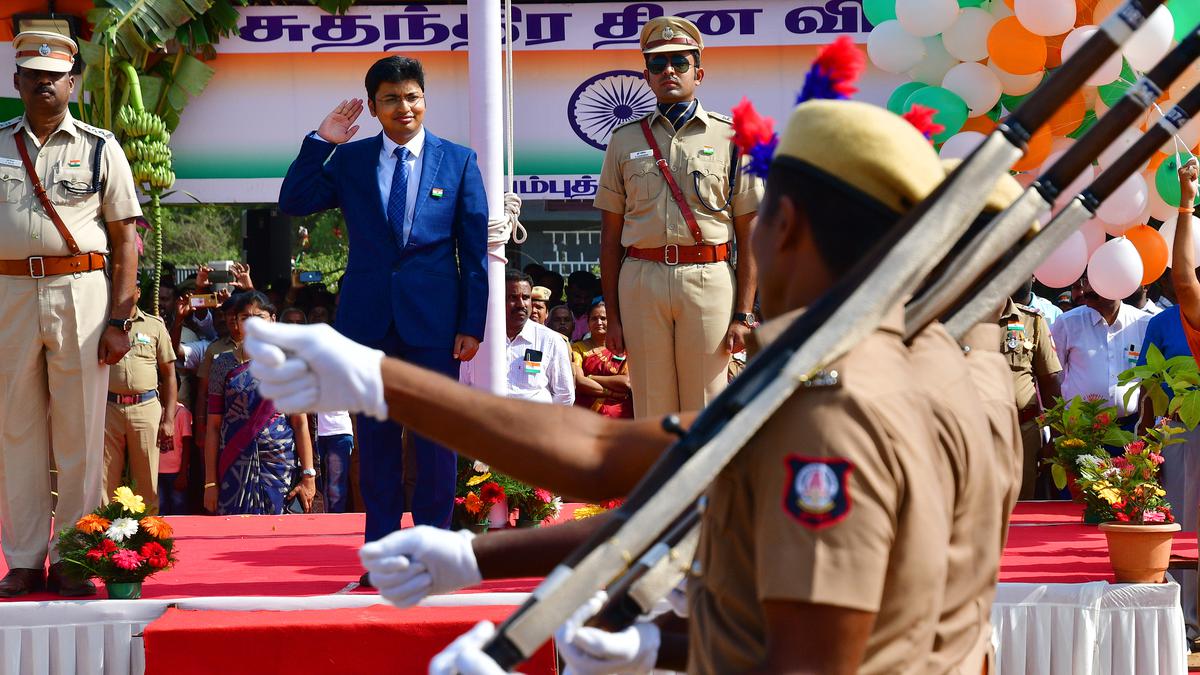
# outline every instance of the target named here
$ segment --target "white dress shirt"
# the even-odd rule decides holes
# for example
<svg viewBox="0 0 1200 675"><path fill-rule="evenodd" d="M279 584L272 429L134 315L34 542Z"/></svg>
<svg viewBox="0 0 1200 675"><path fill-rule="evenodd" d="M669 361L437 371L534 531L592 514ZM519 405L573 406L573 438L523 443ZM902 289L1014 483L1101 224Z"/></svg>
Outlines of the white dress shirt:
<svg viewBox="0 0 1200 675"><path fill-rule="evenodd" d="M1131 397L1128 406L1124 402L1125 391L1137 386L1135 382L1123 387L1117 385L1118 375L1136 364L1144 338L1150 314L1121 302L1116 320L1109 326L1099 312L1087 306L1080 306L1061 315L1050 329L1057 353L1064 370L1062 393L1065 401L1077 396L1098 395L1117 408L1123 417L1138 411L1137 395Z"/></svg>
<svg viewBox="0 0 1200 675"><path fill-rule="evenodd" d="M422 126L415 136L403 146L408 149L409 174L406 197L403 228L404 238L402 245L407 244L411 230L423 164L423 151L425 140L425 132ZM384 213L387 214L392 181L395 174L397 162L396 149L402 147L383 133L377 176Z"/></svg>
<svg viewBox="0 0 1200 675"><path fill-rule="evenodd" d="M519 334L506 343L506 374L507 388L506 397L549 403L572 405L575 399L574 377L567 343L561 335L532 320L527 320ZM473 386L473 360L462 364L460 368L460 382ZM525 358L528 350L541 351L541 364L527 367Z"/></svg>

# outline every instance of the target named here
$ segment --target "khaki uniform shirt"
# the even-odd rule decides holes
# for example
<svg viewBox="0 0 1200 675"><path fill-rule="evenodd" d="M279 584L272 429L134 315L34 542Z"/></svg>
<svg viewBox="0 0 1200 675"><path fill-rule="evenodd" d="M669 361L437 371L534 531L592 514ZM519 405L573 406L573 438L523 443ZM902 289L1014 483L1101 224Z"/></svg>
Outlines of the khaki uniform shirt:
<svg viewBox="0 0 1200 675"><path fill-rule="evenodd" d="M1039 310L1016 303L1009 299L998 322L1004 332L1001 342L1001 350L1007 359L1012 373L1018 410L1024 410L1038 404L1036 381L1037 375L1048 376L1063 370L1054 346L1049 327Z"/></svg>
<svg viewBox="0 0 1200 675"><path fill-rule="evenodd" d="M999 353L999 346L1003 340L1003 328L993 324L978 324L964 336L962 341L977 389L988 417L997 457L1006 459L1007 470L996 474L1005 481L1005 513L1010 516L1019 494L1022 482L1023 442L1015 401L1014 379L1011 373L1008 359ZM1004 534L1006 538L1008 520L1006 516Z"/></svg>
<svg viewBox="0 0 1200 675"><path fill-rule="evenodd" d="M929 430L930 409L909 385L914 376L903 340L903 315L896 309L885 324L809 385L797 391L730 463L710 489L695 566L689 583L690 631L689 673L743 673L762 664L767 655L764 601L817 603L876 613L860 673L927 673L945 584L949 528L944 496L938 488L943 460ZM769 322L753 334L757 340L771 340L794 318L793 314Z"/></svg>
<svg viewBox="0 0 1200 675"><path fill-rule="evenodd" d="M129 335L131 348L120 361L109 369L109 391L118 394L138 394L159 388L159 365L175 362L175 356L168 331L160 318L147 315L137 308Z"/></svg>
<svg viewBox="0 0 1200 675"><path fill-rule="evenodd" d="M231 351L235 348L235 344L231 337L228 336L218 339L210 344L206 349L196 373L198 378L203 379L208 379L214 358L220 354L226 352Z"/></svg>
<svg viewBox="0 0 1200 675"><path fill-rule="evenodd" d="M670 122L656 110L650 116L652 133L701 230L705 245L734 241L733 217L756 212L763 193L762 181L738 168L735 186L729 209L724 208L730 192L730 175L732 126L730 118L705 111L698 103L695 115L676 132ZM606 152L594 206L599 209L624 215L621 243L623 247L654 248L670 244L691 246L697 244L654 158L638 121L614 129Z"/></svg>
<svg viewBox="0 0 1200 675"><path fill-rule="evenodd" d="M960 346L941 324L935 322L915 337L910 348L918 392L927 398L934 412L934 426L938 443L948 459L941 482L952 518L946 588L930 672L978 675L982 669L990 638L989 617L998 574L1003 526L1007 516L1003 501L1008 484L996 484L997 470L1009 472L1009 457L997 454L989 421Z"/></svg>
<svg viewBox="0 0 1200 675"><path fill-rule="evenodd" d="M0 124L0 260L18 260L33 256L66 256L72 254L49 216L44 212L24 168L17 148L18 134L23 138L40 180L56 210L82 252L108 252L107 222L115 222L141 215L134 181L126 157L111 133L74 120L68 113L57 130L50 135L44 146L38 148L32 134L27 134L27 121L22 117ZM98 193L78 194L78 190L87 190L93 182L92 164L95 146L103 138L105 143L101 155L100 170L101 188Z"/></svg>

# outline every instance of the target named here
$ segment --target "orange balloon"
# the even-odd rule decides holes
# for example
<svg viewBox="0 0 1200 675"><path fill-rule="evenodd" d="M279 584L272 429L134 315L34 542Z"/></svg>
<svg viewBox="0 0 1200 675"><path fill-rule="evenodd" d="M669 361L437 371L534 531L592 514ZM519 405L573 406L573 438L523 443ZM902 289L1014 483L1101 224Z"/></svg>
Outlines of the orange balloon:
<svg viewBox="0 0 1200 675"><path fill-rule="evenodd" d="M1095 23L1092 19L1095 6L1097 5L1098 0L1076 0L1077 12L1077 18L1076 25L1087 25Z"/></svg>
<svg viewBox="0 0 1200 675"><path fill-rule="evenodd" d="M1005 72L1017 75L1028 75L1038 72L1046 66L1047 58L1047 46L1045 38L1034 34L1024 28L1015 16L995 22L989 33L987 42L990 61Z"/></svg>
<svg viewBox="0 0 1200 675"><path fill-rule="evenodd" d="M1005 5L1007 6L1009 10L1015 11L1015 9L1014 4L1015 0L1004 0Z"/></svg>
<svg viewBox="0 0 1200 675"><path fill-rule="evenodd" d="M1166 271L1168 254L1168 246L1162 235L1155 229L1147 225L1138 225L1127 230L1123 235L1135 246L1143 262L1144 272L1141 285L1145 286L1157 280Z"/></svg>
<svg viewBox="0 0 1200 675"><path fill-rule="evenodd" d="M1121 6L1123 5L1125 0L1099 0L1095 5L1092 15L1091 25L1099 25Z"/></svg>
<svg viewBox="0 0 1200 675"><path fill-rule="evenodd" d="M985 135L989 134L997 127L997 123L986 115L979 115L979 116L968 119L961 129L960 133L964 131L973 131L981 133Z"/></svg>
<svg viewBox="0 0 1200 675"><path fill-rule="evenodd" d="M1031 171L1040 167L1051 153L1053 138L1049 128L1044 126L1031 137L1025 155L1012 166L1013 171Z"/></svg>
<svg viewBox="0 0 1200 675"><path fill-rule="evenodd" d="M1062 46L1068 33L1065 33L1060 35L1047 37L1044 38L1047 46L1047 51L1046 68L1056 68L1062 65Z"/></svg>
<svg viewBox="0 0 1200 675"><path fill-rule="evenodd" d="M1168 157L1168 155L1157 151L1150 161L1147 171L1152 172L1156 172L1159 167Z"/></svg>
<svg viewBox="0 0 1200 675"><path fill-rule="evenodd" d="M1047 124L1052 134L1058 136L1063 136L1073 131L1083 123L1087 110L1085 96L1081 90L1076 90L1051 117Z"/></svg>

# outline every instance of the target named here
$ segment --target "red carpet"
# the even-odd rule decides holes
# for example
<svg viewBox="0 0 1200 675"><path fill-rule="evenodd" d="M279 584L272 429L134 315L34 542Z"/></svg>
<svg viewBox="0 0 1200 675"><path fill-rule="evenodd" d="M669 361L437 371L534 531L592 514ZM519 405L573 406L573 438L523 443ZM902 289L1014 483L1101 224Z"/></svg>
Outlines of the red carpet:
<svg viewBox="0 0 1200 675"><path fill-rule="evenodd" d="M417 608L401 611L387 605L352 609L270 612L187 611L173 608L144 629L147 675L262 675L266 673L301 674L377 675L381 673L425 673L430 659L468 628L484 618L498 623L514 609L502 606ZM519 670L528 674L551 674L557 672L552 646L547 645Z"/></svg>

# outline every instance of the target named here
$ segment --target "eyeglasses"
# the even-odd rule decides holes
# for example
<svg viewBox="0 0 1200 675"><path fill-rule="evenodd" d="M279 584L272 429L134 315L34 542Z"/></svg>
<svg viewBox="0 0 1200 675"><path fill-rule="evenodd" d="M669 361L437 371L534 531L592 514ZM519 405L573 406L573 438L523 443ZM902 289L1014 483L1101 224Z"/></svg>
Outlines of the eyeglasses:
<svg viewBox="0 0 1200 675"><path fill-rule="evenodd" d="M656 55L649 58L646 61L647 70L652 74L660 74L665 71L668 64L678 73L686 73L691 67L691 62L687 56L682 54L678 54L667 57L667 55Z"/></svg>
<svg viewBox="0 0 1200 675"><path fill-rule="evenodd" d="M413 93L403 97L392 95L381 97L376 100L378 104L388 108L397 106L402 102L407 103L408 107L412 108L419 104L424 98L423 94Z"/></svg>

